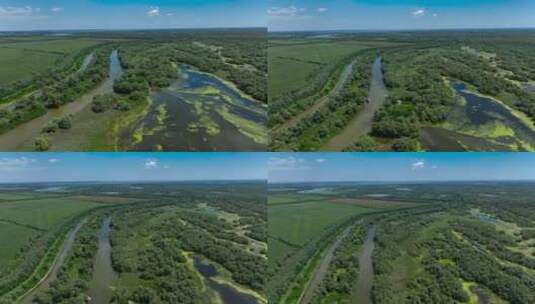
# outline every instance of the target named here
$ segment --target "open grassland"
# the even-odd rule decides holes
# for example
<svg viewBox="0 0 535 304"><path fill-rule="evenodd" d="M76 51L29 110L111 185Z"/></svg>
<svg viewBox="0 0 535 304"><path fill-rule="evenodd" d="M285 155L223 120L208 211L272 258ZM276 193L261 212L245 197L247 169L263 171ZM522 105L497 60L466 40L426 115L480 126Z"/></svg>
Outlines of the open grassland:
<svg viewBox="0 0 535 304"><path fill-rule="evenodd" d="M0 65L2 68L0 71L0 84L7 84L12 82L30 77L33 73L37 73L45 70L52 65L59 58L59 54L33 52L25 50L18 49L0 48Z"/></svg>
<svg viewBox="0 0 535 304"><path fill-rule="evenodd" d="M50 198L48 199L19 201L8 203L2 203L0 206L0 220L6 220L15 222L24 225L28 225L40 229L48 229L55 225L60 223L78 214L100 205L96 203L82 201L66 198Z"/></svg>
<svg viewBox="0 0 535 304"><path fill-rule="evenodd" d="M2 68L0 71L0 85L28 79L34 75L43 72L57 64L61 64L64 58L73 56L77 53L84 49L100 44L100 40L84 39L41 40L35 41L8 42L6 43L0 39L0 65Z"/></svg>
<svg viewBox="0 0 535 304"><path fill-rule="evenodd" d="M347 42L337 42L289 43L282 46L271 46L268 50L268 60L270 69L268 76L268 91L271 97L275 97L283 93L299 88L307 83L307 81L314 77L314 72L316 72L325 65L336 62L347 56L360 50L368 48L366 45L353 41Z"/></svg>
<svg viewBox="0 0 535 304"><path fill-rule="evenodd" d="M298 89L306 84L308 80L314 78L314 74L323 67L329 64L333 64L352 54L365 49L392 46L397 44L391 42L371 41L345 40L338 41L312 40L294 39L296 40L272 40L268 49L269 75L268 73L268 90L270 98L275 97L292 90Z"/></svg>
<svg viewBox="0 0 535 304"><path fill-rule="evenodd" d="M334 204L327 201L320 201L316 202L309 202L280 206L270 206L268 212L269 221L268 228L270 236L281 238L293 244L301 246L312 239L319 236L325 228L331 225L338 224L351 217L360 214L369 212L372 210L357 206L345 204Z"/></svg>
<svg viewBox="0 0 535 304"><path fill-rule="evenodd" d="M37 231L33 229L12 223L0 220L0 274L7 273L7 270L14 266L15 260L20 251L32 237L36 235Z"/></svg>

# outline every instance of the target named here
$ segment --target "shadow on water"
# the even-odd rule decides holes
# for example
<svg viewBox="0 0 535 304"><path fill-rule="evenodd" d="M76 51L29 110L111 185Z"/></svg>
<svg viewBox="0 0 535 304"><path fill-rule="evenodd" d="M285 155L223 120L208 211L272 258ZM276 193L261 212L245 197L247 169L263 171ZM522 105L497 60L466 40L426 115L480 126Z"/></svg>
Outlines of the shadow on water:
<svg viewBox="0 0 535 304"><path fill-rule="evenodd" d="M211 289L217 292L220 296L223 304L258 304L257 300L252 296L240 293L228 285L218 283L212 279L219 274L217 270L213 265L208 264L203 261L198 257L194 257L194 265L196 269L203 277L205 281Z"/></svg>
<svg viewBox="0 0 535 304"><path fill-rule="evenodd" d="M112 296L111 284L116 280L117 276L112 267L111 256L111 252L112 248L110 242L111 222L111 218L106 218L103 222L99 235L98 244L98 250L93 269L93 278L90 284L88 295L90 298L89 303L98 304L103 304L110 303Z"/></svg>
<svg viewBox="0 0 535 304"><path fill-rule="evenodd" d="M436 127L423 128L420 138L424 146L427 150L438 151L462 151L466 150L477 151L489 150L492 151L508 151L512 150L511 145L517 144L521 141L529 144L535 147L535 132L519 118L512 113L506 106L491 98L480 96L467 90L466 85L458 81L452 81L452 85L459 96L463 97L466 103L451 112L460 118L450 119L453 115L447 120L453 125L460 128L464 127L475 128L482 127L488 124L496 123L500 123L514 131L514 137L510 136L505 136L489 139L464 134L457 132Z"/></svg>
<svg viewBox="0 0 535 304"><path fill-rule="evenodd" d="M183 65L179 67L179 79L175 81L167 88L160 91L150 93L153 103L149 112L145 117L125 130L121 136L121 145L132 151L149 151L161 149L168 150L195 151L232 151L236 150L251 151L264 151L267 145L242 132L241 128L252 127L261 138L267 138L265 127L267 120L266 109L258 102L246 98L214 76L196 71L187 66ZM132 146L132 139L137 137L142 137ZM235 118L233 123L229 116Z"/></svg>

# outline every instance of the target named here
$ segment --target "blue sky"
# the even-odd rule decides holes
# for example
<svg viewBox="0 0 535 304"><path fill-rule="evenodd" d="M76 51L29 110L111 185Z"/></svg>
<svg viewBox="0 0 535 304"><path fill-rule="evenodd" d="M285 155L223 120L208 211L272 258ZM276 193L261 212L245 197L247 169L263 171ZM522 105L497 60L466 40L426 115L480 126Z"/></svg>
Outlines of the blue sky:
<svg viewBox="0 0 535 304"><path fill-rule="evenodd" d="M269 156L265 153L0 153L0 183L13 182L71 181L150 181L173 180L230 180L267 179L267 163Z"/></svg>
<svg viewBox="0 0 535 304"><path fill-rule="evenodd" d="M299 30L337 30L341 29L370 30L433 29L456 28L490 28L535 27L535 1L529 0L268 0L268 22L270 31Z"/></svg>
<svg viewBox="0 0 535 304"><path fill-rule="evenodd" d="M263 1L251 0L0 0L0 31L22 30L71 29L117 29L162 28L201 28L224 27L267 27L267 3Z"/></svg>
<svg viewBox="0 0 535 304"><path fill-rule="evenodd" d="M269 183L286 182L348 181L444 181L467 180L535 180L535 153L272 153L269 160Z"/></svg>

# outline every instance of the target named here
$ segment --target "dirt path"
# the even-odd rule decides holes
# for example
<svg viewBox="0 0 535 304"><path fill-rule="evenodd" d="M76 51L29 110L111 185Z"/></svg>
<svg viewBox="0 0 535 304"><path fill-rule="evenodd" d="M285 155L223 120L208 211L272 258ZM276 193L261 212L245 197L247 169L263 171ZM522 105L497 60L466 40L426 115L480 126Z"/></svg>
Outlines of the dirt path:
<svg viewBox="0 0 535 304"><path fill-rule="evenodd" d="M376 228L372 226L368 231L366 239L363 245L360 253L359 262L359 272L358 277L353 294L352 298L355 300L354 303L363 304L372 304L371 295L371 291L373 284L374 273L372 255L375 245L374 241Z"/></svg>
<svg viewBox="0 0 535 304"><path fill-rule="evenodd" d="M329 267L334 255L335 250L339 247L343 240L349 233L354 226L352 225L344 230L337 238L334 243L330 245L325 254L320 264L314 272L313 276L305 288L300 297L298 301L299 304L306 304L310 303L314 299L315 293L319 286L322 281L327 273Z"/></svg>
<svg viewBox="0 0 535 304"><path fill-rule="evenodd" d="M57 278L58 273L73 245L77 234L80 229L86 221L84 219L69 233L60 251L57 255L49 271L41 281L33 288L24 295L20 303L27 304L32 304L34 299L38 294L47 290L50 286Z"/></svg>
<svg viewBox="0 0 535 304"><path fill-rule="evenodd" d="M379 56L374 63L372 71L372 78L369 95L369 102L365 104L363 109L352 119L343 131L331 139L322 150L327 151L341 151L355 142L358 137L365 135L371 132L374 115L379 110L386 100L387 92L383 79L382 64L382 60Z"/></svg>
<svg viewBox="0 0 535 304"><path fill-rule="evenodd" d="M329 101L329 99L338 93L342 89L344 85L352 74L353 70L353 67L356 62L356 60L345 67L344 71L342 73L338 82L333 90L326 95L321 98L316 102L309 108L288 120L283 124L279 126L272 129L272 133L279 133L284 131L292 127L294 127L303 119L314 114L316 112Z"/></svg>

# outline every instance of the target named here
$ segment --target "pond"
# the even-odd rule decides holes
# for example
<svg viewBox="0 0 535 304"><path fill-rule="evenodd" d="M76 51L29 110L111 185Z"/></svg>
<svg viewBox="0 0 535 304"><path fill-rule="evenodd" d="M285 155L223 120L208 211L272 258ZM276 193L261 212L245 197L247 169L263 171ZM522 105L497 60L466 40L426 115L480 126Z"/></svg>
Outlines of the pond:
<svg viewBox="0 0 535 304"><path fill-rule="evenodd" d="M267 114L266 107L261 103L246 97L231 85L213 75L198 71L188 65L181 65L178 69L178 79L167 88L151 93L152 104L148 114L142 119L125 130L121 136L121 145L132 151L176 150L185 151L265 151L267 144Z"/></svg>
<svg viewBox="0 0 535 304"><path fill-rule="evenodd" d="M194 265L196 269L203 277L205 281L211 289L217 292L221 298L223 304L257 304L258 302L253 296L247 295L239 292L228 285L219 283L212 279L218 275L216 267L205 262L199 257L194 257Z"/></svg>
<svg viewBox="0 0 535 304"><path fill-rule="evenodd" d="M535 145L535 131L511 111L507 106L492 98L479 95L468 90L465 84L459 81L451 80L452 86L457 93L465 102L452 110L447 121L451 127L447 129L436 127L426 127L422 129L420 136L421 142L426 150L437 151L497 151L528 150Z"/></svg>

